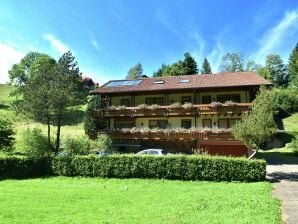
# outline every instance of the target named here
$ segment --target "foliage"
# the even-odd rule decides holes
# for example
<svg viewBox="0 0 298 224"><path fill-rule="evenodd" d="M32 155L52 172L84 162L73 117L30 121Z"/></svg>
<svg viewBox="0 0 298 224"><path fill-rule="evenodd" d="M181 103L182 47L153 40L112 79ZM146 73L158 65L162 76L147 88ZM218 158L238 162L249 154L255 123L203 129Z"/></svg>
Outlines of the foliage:
<svg viewBox="0 0 298 224"><path fill-rule="evenodd" d="M298 95L297 90L290 88L273 88L269 93L272 99L274 104L278 107L280 107L285 110L291 113L296 112L298 112Z"/></svg>
<svg viewBox="0 0 298 224"><path fill-rule="evenodd" d="M11 120L4 116L0 116L0 150L5 149L8 147L12 146L14 139L14 135L13 124L11 121Z"/></svg>
<svg viewBox="0 0 298 224"><path fill-rule="evenodd" d="M272 82L274 86L280 86L287 87L289 82L289 76L286 70L287 70L286 66L284 65L283 61L280 56L280 55L275 54L271 54L266 56L266 63L264 68L259 70L261 75Z"/></svg>
<svg viewBox="0 0 298 224"><path fill-rule="evenodd" d="M51 163L52 160L51 157L41 157L37 158L20 156L0 156L0 179L7 178L21 178L38 177L52 174Z"/></svg>
<svg viewBox="0 0 298 224"><path fill-rule="evenodd" d="M1 188L0 195L1 201L0 206L2 223L28 223L32 224L75 223L101 224L105 223L130 224L149 223L153 224L178 223L188 224L199 223L251 223L274 224L280 223L280 202L271 196L272 184L268 182L248 183L227 182L220 183L195 181L175 181L161 180L85 178L52 177L50 178L38 178L26 180L7 180L1 181Z"/></svg>
<svg viewBox="0 0 298 224"><path fill-rule="evenodd" d="M243 72L244 70L244 56L241 54L233 52L234 53L229 53L225 54L222 58L222 61L219 70L222 72Z"/></svg>
<svg viewBox="0 0 298 224"><path fill-rule="evenodd" d="M64 148L63 152L70 156L77 155L87 155L91 153L92 151L92 144L94 141L89 139L87 136L84 135L82 136L69 137L64 140Z"/></svg>
<svg viewBox="0 0 298 224"><path fill-rule="evenodd" d="M193 58L188 52L184 54L184 60L181 61L181 60L170 65L166 65L162 64L161 68L158 69L156 73L155 71L153 75L155 77L167 76L189 75L198 73L197 64L194 58Z"/></svg>
<svg viewBox="0 0 298 224"><path fill-rule="evenodd" d="M212 74L212 71L211 66L208 60L206 59L208 58L204 58L202 65L201 74Z"/></svg>
<svg viewBox="0 0 298 224"><path fill-rule="evenodd" d="M127 155L114 155L105 157L91 156L58 157L53 160L53 169L55 173L59 175L72 176L108 177L119 178L160 178L169 179L192 180L227 181L243 181L248 182L265 180L266 166L266 162L262 160L250 160L243 158L211 157L207 156L149 156Z"/></svg>
<svg viewBox="0 0 298 224"><path fill-rule="evenodd" d="M50 146L48 143L47 137L43 134L41 129L36 128L32 129L33 130L28 129L22 133L21 134L17 140L15 146L17 152L22 152L27 154L28 156L33 157L42 157L47 156L53 152L53 148L51 144Z"/></svg>
<svg viewBox="0 0 298 224"><path fill-rule="evenodd" d="M264 88L260 88L260 90L256 98L253 102L252 113L246 114L242 117L241 121L236 123L233 127L233 134L236 139L243 141L246 145L258 147L274 134L276 131L277 126L274 120L275 107L272 99L269 94L269 91Z"/></svg>
<svg viewBox="0 0 298 224"><path fill-rule="evenodd" d="M294 88L298 89L298 43L296 43L296 45L292 52L291 53L289 59L288 67L288 71L290 78L290 83Z"/></svg>
<svg viewBox="0 0 298 224"><path fill-rule="evenodd" d="M100 98L98 95L94 95L90 97L88 101L87 107L85 112L84 125L85 134L90 134L88 133L96 131L96 122L94 118L92 117L92 113L96 107L100 104ZM103 120L102 123L104 122Z"/></svg>
<svg viewBox="0 0 298 224"><path fill-rule="evenodd" d="M293 148L294 155L298 157L298 136L296 136L296 137L292 142L290 146Z"/></svg>
<svg viewBox="0 0 298 224"><path fill-rule="evenodd" d="M96 139L94 144L95 144L93 148L97 149L96 151L98 150L104 152L111 152L113 151L112 140L108 135L104 134L99 134Z"/></svg>
<svg viewBox="0 0 298 224"><path fill-rule="evenodd" d="M126 79L136 79L141 78L141 77L143 73L143 69L141 64L139 63L137 63L134 67L130 68L126 77Z"/></svg>

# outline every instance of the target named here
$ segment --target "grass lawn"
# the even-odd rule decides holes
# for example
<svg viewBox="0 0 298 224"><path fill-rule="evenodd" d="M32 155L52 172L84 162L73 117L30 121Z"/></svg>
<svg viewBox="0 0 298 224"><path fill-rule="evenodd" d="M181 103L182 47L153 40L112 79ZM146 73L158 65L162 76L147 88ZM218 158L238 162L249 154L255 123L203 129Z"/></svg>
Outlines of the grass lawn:
<svg viewBox="0 0 298 224"><path fill-rule="evenodd" d="M172 223L266 223L271 224L280 222L280 213L279 202L270 196L272 188L268 182L250 183L226 183L173 181L166 180L118 179L79 178L52 177L54 178L19 180L4 180L0 182L0 223L75 223Z"/></svg>

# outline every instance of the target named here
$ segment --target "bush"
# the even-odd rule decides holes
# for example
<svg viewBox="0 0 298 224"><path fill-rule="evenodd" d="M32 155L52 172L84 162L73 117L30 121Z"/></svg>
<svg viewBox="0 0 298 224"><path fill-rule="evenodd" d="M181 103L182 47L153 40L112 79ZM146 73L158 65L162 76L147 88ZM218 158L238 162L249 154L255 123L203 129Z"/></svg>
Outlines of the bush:
<svg viewBox="0 0 298 224"><path fill-rule="evenodd" d="M31 130L29 129L21 133L20 137L17 139L15 147L17 152L23 152L29 156L32 157L42 157L50 155L53 151L53 146L49 145L47 137L42 133L41 129L37 128L35 128Z"/></svg>
<svg viewBox="0 0 298 224"><path fill-rule="evenodd" d="M12 146L14 138L14 136L13 138L14 133L11 120L6 117L2 116L0 118L0 150L5 149L8 147Z"/></svg>
<svg viewBox="0 0 298 224"><path fill-rule="evenodd" d="M66 154L71 156L76 155L87 155L91 153L92 151L92 143L90 139L86 136L80 136L76 137L68 137L64 142L64 150L63 150Z"/></svg>
<svg viewBox="0 0 298 224"><path fill-rule="evenodd" d="M297 91L296 89L286 88L274 88L270 91L270 95L276 107L280 107L289 112L293 113L298 111L298 96Z"/></svg>
<svg viewBox="0 0 298 224"><path fill-rule="evenodd" d="M294 155L298 157L298 137L296 137L296 140L295 138L291 144L292 149L293 148Z"/></svg>
<svg viewBox="0 0 298 224"><path fill-rule="evenodd" d="M112 156L88 156L60 157L54 158L52 168L53 168L53 172L59 175L72 176L106 177L121 178L163 178L168 179L191 180L225 181L242 181L246 182L257 181L261 181L265 180L266 168L266 162L263 160L250 160L243 158L211 157L209 156L164 156L159 157L155 156L119 155L114 155Z"/></svg>
<svg viewBox="0 0 298 224"><path fill-rule="evenodd" d="M112 152L113 150L112 144L112 140L108 135L104 134L99 134L96 140L95 140L93 148L97 150L96 151L108 152Z"/></svg>
<svg viewBox="0 0 298 224"><path fill-rule="evenodd" d="M41 157L37 158L20 156L0 156L0 179L9 178L21 178L38 177L52 174L51 161L52 161L51 157Z"/></svg>

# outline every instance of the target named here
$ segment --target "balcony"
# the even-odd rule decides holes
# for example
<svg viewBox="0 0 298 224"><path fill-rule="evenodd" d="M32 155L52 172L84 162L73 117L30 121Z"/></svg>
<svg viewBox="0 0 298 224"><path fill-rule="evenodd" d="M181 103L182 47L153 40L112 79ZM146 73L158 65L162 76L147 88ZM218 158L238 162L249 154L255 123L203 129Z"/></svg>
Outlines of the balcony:
<svg viewBox="0 0 298 224"><path fill-rule="evenodd" d="M159 141L157 140L168 141L192 141L199 140L203 141L205 140L220 141L224 141L235 140L231 133L231 130L227 129L218 129L214 130L210 129L154 129L140 128L142 129L134 128L130 129L127 128L123 129L117 129L109 130L103 133L107 134L114 140L152 140Z"/></svg>
<svg viewBox="0 0 298 224"><path fill-rule="evenodd" d="M225 103L226 104L214 103L209 104L194 104L175 105L177 106L169 105L165 106L153 105L149 106L144 104L136 107L113 106L102 108L97 109L93 111L93 116L96 118L103 118L126 117L162 117L179 116L214 115L240 115L250 111L253 103L235 103L231 104Z"/></svg>

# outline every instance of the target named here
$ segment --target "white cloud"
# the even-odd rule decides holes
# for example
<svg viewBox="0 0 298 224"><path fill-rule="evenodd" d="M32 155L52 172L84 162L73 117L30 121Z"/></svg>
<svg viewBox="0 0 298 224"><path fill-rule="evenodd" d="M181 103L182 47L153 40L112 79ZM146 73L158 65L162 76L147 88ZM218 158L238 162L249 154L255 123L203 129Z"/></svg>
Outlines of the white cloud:
<svg viewBox="0 0 298 224"><path fill-rule="evenodd" d="M70 48L61 41L54 36L55 35L49 34L44 34L43 37L45 40L49 41L49 42L53 48L59 52L61 54L62 54L70 50Z"/></svg>
<svg viewBox="0 0 298 224"><path fill-rule="evenodd" d="M126 19L118 13L114 11L112 11L111 9L110 14L120 21L120 22L128 28L131 32L135 33L136 31L133 26L129 23L127 19Z"/></svg>
<svg viewBox="0 0 298 224"><path fill-rule="evenodd" d="M24 55L23 53L8 45L3 43L0 43L0 83L5 83L9 81L8 70L10 70L13 64L17 63L21 60Z"/></svg>
<svg viewBox="0 0 298 224"><path fill-rule="evenodd" d="M97 51L101 51L100 50L99 46L96 40L92 39L91 42L91 43L95 48Z"/></svg>
<svg viewBox="0 0 298 224"><path fill-rule="evenodd" d="M207 56L207 58L210 63L212 68L212 72L214 73L218 72L219 67L221 62L221 60L225 52L223 46L219 43L221 42L217 41L216 42L215 46L213 46L212 50Z"/></svg>
<svg viewBox="0 0 298 224"><path fill-rule="evenodd" d="M195 50L192 52L191 53L191 54L196 60L199 66L201 66L201 62L203 61L204 56L204 52L206 44L205 42L197 32L194 32L191 36L196 42Z"/></svg>
<svg viewBox="0 0 298 224"><path fill-rule="evenodd" d="M292 36L297 32L298 28L298 11L294 11L290 12L287 12L283 18L273 27L267 30L259 42L260 46L259 50L257 51L255 55L255 59L257 63L263 63L264 59L267 55L271 53L278 52L278 48L282 47L283 44L286 43L289 36Z"/></svg>

